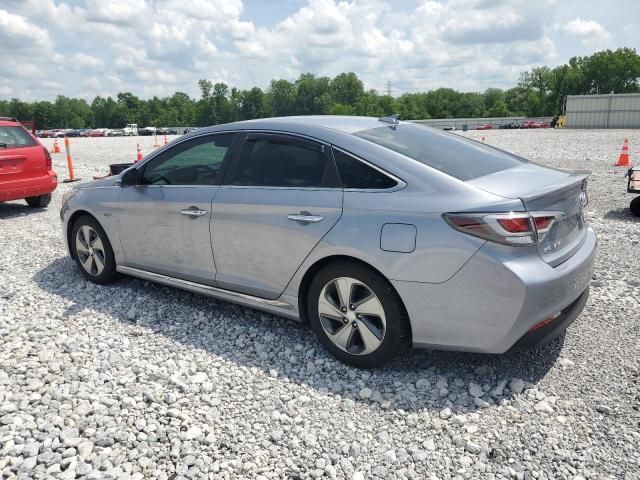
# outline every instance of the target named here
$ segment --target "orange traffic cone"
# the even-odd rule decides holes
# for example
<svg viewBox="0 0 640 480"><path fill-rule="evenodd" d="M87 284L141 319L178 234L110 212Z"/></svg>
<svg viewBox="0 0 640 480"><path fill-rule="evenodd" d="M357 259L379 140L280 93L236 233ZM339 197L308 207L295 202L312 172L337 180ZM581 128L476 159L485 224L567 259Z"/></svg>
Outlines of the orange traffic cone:
<svg viewBox="0 0 640 480"><path fill-rule="evenodd" d="M628 150L629 150L628 143L628 138L625 138L624 141L617 163L613 165L616 166L630 166L630 160Z"/></svg>
<svg viewBox="0 0 640 480"><path fill-rule="evenodd" d="M168 143L167 139L167 135L164 135L164 144L166 145Z"/></svg>
<svg viewBox="0 0 640 480"><path fill-rule="evenodd" d="M61 151L56 138L54 141L54 144L52 149L52 153L60 153Z"/></svg>
<svg viewBox="0 0 640 480"><path fill-rule="evenodd" d="M137 144L137 162L142 160L143 158L142 152L140 148L139 144Z"/></svg>

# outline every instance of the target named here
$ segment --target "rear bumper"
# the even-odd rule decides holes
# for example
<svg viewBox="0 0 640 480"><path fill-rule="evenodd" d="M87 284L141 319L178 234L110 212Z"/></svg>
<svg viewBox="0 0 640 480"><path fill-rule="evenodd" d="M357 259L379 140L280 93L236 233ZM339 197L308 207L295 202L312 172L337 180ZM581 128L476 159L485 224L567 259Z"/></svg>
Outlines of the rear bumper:
<svg viewBox="0 0 640 480"><path fill-rule="evenodd" d="M588 299L589 293L588 287L575 301L563 310L560 316L547 325L536 330L528 332L522 337L510 348L509 352L521 351L539 347L549 343L563 333L577 318L583 309Z"/></svg>
<svg viewBox="0 0 640 480"><path fill-rule="evenodd" d="M520 250L516 251L494 244L485 244L449 281L439 284L392 281L402 299L410 317L414 347L472 351L487 353L504 353L524 338L529 330L539 322L559 312L561 316L542 330L559 334L577 317L584 306L593 269L597 244L596 234L588 227L582 245L572 257L558 267L551 267L538 256ZM531 336L525 341L535 343L536 336Z"/></svg>
<svg viewBox="0 0 640 480"><path fill-rule="evenodd" d="M57 186L57 176L54 171L49 171L46 175L5 182L0 182L0 201L9 201L47 194L53 192Z"/></svg>

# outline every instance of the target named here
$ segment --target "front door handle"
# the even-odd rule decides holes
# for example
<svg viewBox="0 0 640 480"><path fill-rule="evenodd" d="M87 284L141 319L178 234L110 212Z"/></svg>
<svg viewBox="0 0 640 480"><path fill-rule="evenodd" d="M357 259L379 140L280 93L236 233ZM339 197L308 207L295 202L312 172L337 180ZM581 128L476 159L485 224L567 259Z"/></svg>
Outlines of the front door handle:
<svg viewBox="0 0 640 480"><path fill-rule="evenodd" d="M288 219L294 221L304 223L316 223L321 222L325 218L322 216L309 214L311 213L304 211L297 214L292 214L288 215Z"/></svg>
<svg viewBox="0 0 640 480"><path fill-rule="evenodd" d="M197 207L191 207L187 209L181 210L181 214L189 216L193 218L199 217L207 214L208 210L201 209Z"/></svg>

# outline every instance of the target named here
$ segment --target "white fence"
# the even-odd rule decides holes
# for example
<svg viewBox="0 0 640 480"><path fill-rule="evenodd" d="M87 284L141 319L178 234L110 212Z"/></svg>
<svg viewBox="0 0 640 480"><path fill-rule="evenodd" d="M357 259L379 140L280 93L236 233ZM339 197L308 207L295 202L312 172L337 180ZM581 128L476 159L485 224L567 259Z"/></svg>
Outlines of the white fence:
<svg viewBox="0 0 640 480"><path fill-rule="evenodd" d="M640 128L640 94L608 94L604 95L567 95L566 112L566 128Z"/></svg>

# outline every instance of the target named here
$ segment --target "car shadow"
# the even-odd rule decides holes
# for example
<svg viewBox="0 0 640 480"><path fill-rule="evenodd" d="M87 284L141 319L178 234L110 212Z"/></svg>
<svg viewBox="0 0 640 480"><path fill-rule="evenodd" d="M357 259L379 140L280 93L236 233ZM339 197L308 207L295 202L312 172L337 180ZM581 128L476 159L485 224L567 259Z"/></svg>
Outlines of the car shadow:
<svg viewBox="0 0 640 480"><path fill-rule="evenodd" d="M65 318L87 309L106 314L130 327L130 336L144 336L145 332L164 335L174 341L196 348L246 367L257 367L269 375L276 369L279 377L325 392L329 392L380 407L415 411L427 409L437 411L454 403L457 410L469 412L488 405L477 405L469 393L469 383L474 382L491 389L516 377L535 386L556 363L564 342L564 335L545 347L530 351L497 355L443 351L411 350L397 357L382 368L363 371L342 364L326 352L307 325L231 303L125 276L111 285L96 286L85 280L71 259L64 257L57 259L35 274L33 279L41 288L66 300L68 305ZM117 302L125 294L136 303L139 312L146 306L163 305L168 307L160 314L147 315L132 321L130 313L132 305ZM100 296L111 300L103 303L88 302L88 289L104 289ZM491 404L497 404L513 395L506 388L502 395L483 395ZM361 399L360 390L365 387L375 392L370 399ZM208 319L194 325L195 318Z"/></svg>
<svg viewBox="0 0 640 480"><path fill-rule="evenodd" d="M34 214L45 211L47 207L41 208L36 208L30 207L24 203L10 202L0 202L0 220L7 219Z"/></svg>
<svg viewBox="0 0 640 480"><path fill-rule="evenodd" d="M637 217L631 213L630 207L623 208L613 209L604 214L604 218L610 220L620 221L627 222L631 221L634 222L640 222L640 217Z"/></svg>

